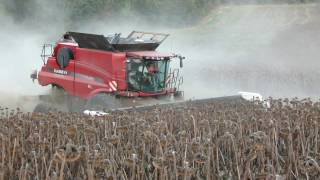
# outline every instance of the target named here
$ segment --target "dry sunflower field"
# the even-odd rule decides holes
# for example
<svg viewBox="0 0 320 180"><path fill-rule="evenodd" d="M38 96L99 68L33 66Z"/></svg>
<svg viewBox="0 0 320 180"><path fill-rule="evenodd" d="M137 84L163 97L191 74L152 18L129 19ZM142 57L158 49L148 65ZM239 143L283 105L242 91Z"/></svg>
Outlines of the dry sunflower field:
<svg viewBox="0 0 320 180"><path fill-rule="evenodd" d="M320 103L306 99L302 100L292 99L274 100L270 99L270 108L265 108L259 105L244 103L211 103L199 105L188 103L180 107L155 108L149 111L114 112L104 117L94 117L77 114L65 113L31 114L1 107L0 114L0 179L114 179L158 179L162 180L169 179L302 179L320 179L320 151L319 137Z"/></svg>

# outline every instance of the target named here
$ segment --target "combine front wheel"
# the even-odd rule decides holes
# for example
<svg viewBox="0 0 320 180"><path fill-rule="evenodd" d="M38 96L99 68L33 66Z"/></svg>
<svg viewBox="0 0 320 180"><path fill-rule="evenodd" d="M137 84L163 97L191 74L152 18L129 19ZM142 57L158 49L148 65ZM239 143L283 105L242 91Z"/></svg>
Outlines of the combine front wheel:
<svg viewBox="0 0 320 180"><path fill-rule="evenodd" d="M184 91L176 91L173 96L174 96L174 99L177 100L183 100L184 98Z"/></svg>

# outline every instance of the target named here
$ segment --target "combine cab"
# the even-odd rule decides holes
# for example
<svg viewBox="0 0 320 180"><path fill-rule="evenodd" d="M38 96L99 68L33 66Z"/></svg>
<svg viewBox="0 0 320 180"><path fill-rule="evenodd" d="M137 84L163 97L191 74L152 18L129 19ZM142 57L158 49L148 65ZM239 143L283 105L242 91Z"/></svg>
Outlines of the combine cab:
<svg viewBox="0 0 320 180"><path fill-rule="evenodd" d="M170 62L175 59L179 59L181 68L184 57L171 53L161 53L156 51L157 47L168 37L169 34L140 32L133 31L128 37L124 38L117 34L107 37L101 35L72 32L68 32L57 42L55 46L47 45L43 46L42 56L44 64L39 72L34 72L31 76L32 79L38 79L39 84L43 86L52 85L54 93L50 97L46 96L42 96L42 100L51 104L65 104L68 111L81 111L85 108L98 108L103 109L124 107L142 105L145 103L155 102L160 99L173 99L170 97L183 98L183 92L179 89L183 81L178 69L170 69Z"/></svg>

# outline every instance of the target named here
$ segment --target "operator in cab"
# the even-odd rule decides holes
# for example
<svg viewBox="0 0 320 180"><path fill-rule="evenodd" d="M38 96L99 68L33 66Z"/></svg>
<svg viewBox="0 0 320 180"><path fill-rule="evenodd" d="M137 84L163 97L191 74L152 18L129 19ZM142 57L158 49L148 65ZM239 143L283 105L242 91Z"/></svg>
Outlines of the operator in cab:
<svg viewBox="0 0 320 180"><path fill-rule="evenodd" d="M131 62L128 67L129 68L128 73L128 80L129 88L140 91L147 92L158 92L163 90L164 86L165 72L166 68L165 65L166 65L164 61L163 62L159 61L150 61L144 62L136 61L131 61Z"/></svg>
<svg viewBox="0 0 320 180"><path fill-rule="evenodd" d="M150 86L149 88L155 87L153 86L157 83L155 81L156 79L156 74L155 76L156 72L157 72L155 63L151 62L146 65L146 67L147 71L144 74L144 76L143 81L146 86Z"/></svg>

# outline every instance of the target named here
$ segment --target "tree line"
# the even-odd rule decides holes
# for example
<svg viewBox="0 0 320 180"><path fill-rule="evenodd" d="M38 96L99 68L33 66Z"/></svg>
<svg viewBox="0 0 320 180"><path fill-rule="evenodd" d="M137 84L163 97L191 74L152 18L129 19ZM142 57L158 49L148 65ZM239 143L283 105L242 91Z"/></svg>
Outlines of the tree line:
<svg viewBox="0 0 320 180"><path fill-rule="evenodd" d="M173 22L178 25L187 25L195 22L205 15L215 6L222 4L248 4L279 3L302 3L315 2L318 0L160 0L162 1L156 0L58 0L54 1L46 0L6 0L3 5L5 10L18 21L22 21L33 16L45 15L45 11L41 11L42 14L37 14L39 8L48 8L49 11L65 12L67 20L74 21L79 21L88 20L94 17L99 16L106 18L113 18L130 16L134 15L143 18L148 21L171 25L170 22Z"/></svg>

